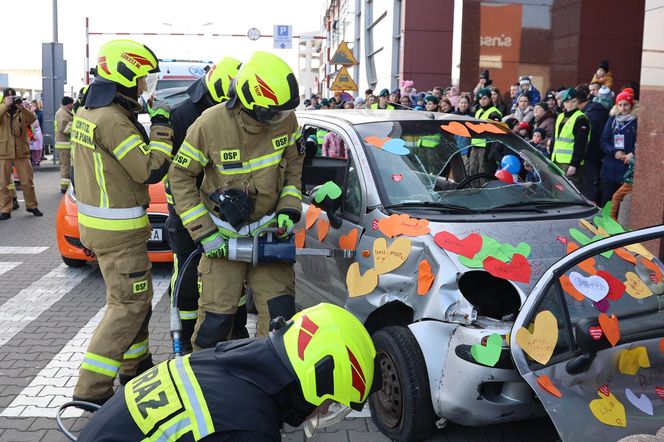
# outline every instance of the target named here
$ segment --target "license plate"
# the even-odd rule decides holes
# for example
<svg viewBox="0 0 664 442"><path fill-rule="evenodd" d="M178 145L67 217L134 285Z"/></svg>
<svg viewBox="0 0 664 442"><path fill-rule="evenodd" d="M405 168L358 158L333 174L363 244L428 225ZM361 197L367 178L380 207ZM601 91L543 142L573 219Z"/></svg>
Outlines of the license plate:
<svg viewBox="0 0 664 442"><path fill-rule="evenodd" d="M149 241L150 242L159 242L163 241L163 230L161 229L152 229L151 234Z"/></svg>

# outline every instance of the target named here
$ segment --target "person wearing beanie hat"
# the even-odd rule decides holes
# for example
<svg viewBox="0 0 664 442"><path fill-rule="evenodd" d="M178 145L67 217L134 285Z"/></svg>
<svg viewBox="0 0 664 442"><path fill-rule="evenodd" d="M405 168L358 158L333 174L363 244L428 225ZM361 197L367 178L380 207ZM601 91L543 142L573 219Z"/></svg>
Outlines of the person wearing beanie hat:
<svg viewBox="0 0 664 442"><path fill-rule="evenodd" d="M480 89L487 88L494 82L489 78L489 72L486 68L485 70L481 71L479 79L477 84L473 91L473 92L476 96L478 94Z"/></svg>
<svg viewBox="0 0 664 442"><path fill-rule="evenodd" d="M515 128L515 133L520 136L526 140L530 140L530 133L531 127L529 123L525 121L521 121Z"/></svg>
<svg viewBox="0 0 664 442"><path fill-rule="evenodd" d="M546 131L542 128L535 128L532 134L531 145L534 147L544 156L548 158L549 154L547 146L547 140L546 142L547 136Z"/></svg>
<svg viewBox="0 0 664 442"><path fill-rule="evenodd" d="M593 98L593 102L598 103L604 107L607 111L610 110L613 105L614 101L614 95L612 91L606 86L601 86L598 91L596 96Z"/></svg>
<svg viewBox="0 0 664 442"><path fill-rule="evenodd" d="M607 87L612 88L613 84L613 75L609 69L609 60L602 60L599 64L597 69L590 83L596 82L602 85L606 85Z"/></svg>
<svg viewBox="0 0 664 442"><path fill-rule="evenodd" d="M590 137L588 142L583 173L584 186L583 191L584 196L592 201L598 201L600 189L600 170L602 162L602 154L600 146L600 136L608 118L608 112L601 104L593 102L590 92L588 84L578 84L575 89L578 93L578 107L584 114L590 122Z"/></svg>
<svg viewBox="0 0 664 442"><path fill-rule="evenodd" d="M546 101L541 101L536 104L533 109L534 115L534 128L543 131L543 141L548 141L553 135L555 124L555 118Z"/></svg>
<svg viewBox="0 0 664 442"><path fill-rule="evenodd" d="M438 110L439 99L436 96L432 95L427 95L424 100L425 102L425 109L428 111L433 112L437 112Z"/></svg>
<svg viewBox="0 0 664 442"><path fill-rule="evenodd" d="M630 162L635 154L637 130L637 112L634 106L634 96L624 91L616 96L615 105L610 112L611 116L607 122L601 135L600 144L603 155L603 161L600 174L601 182L601 195L600 206L603 207L607 202L612 200L613 195L624 182L624 176Z"/></svg>
<svg viewBox="0 0 664 442"><path fill-rule="evenodd" d="M467 169L467 174L471 175L483 172L493 174L495 171L495 164L489 156L490 150L486 140L484 139L471 139L471 147ZM502 113L491 103L491 90L488 88L481 88L477 93L477 99L479 106L475 114L475 119L484 120L501 121Z"/></svg>
<svg viewBox="0 0 664 442"><path fill-rule="evenodd" d="M549 109L553 114L555 116L559 113L560 109L557 102L556 96L556 92L552 90L548 90L544 98L544 100L547 104Z"/></svg>
<svg viewBox="0 0 664 442"><path fill-rule="evenodd" d="M371 104L371 110L392 110L395 108L389 102L390 92L386 87L380 91L378 103Z"/></svg>
<svg viewBox="0 0 664 442"><path fill-rule="evenodd" d="M324 98L320 100L320 105L319 109L329 109L330 107L330 102L328 99Z"/></svg>

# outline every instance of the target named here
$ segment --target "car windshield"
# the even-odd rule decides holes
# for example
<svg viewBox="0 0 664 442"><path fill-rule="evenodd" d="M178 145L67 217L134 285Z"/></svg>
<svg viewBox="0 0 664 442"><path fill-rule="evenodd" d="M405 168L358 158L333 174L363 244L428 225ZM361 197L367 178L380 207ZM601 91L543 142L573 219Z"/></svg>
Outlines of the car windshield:
<svg viewBox="0 0 664 442"><path fill-rule="evenodd" d="M382 203L388 208L425 207L462 211L470 213L499 210L536 209L547 206L588 204L564 178L562 171L524 140L511 132L503 125L462 121L423 120L419 121L394 121L359 124L355 127L364 145L379 190ZM482 155L487 172L477 176L477 159L469 156L470 145ZM500 180L493 174L499 170Z"/></svg>

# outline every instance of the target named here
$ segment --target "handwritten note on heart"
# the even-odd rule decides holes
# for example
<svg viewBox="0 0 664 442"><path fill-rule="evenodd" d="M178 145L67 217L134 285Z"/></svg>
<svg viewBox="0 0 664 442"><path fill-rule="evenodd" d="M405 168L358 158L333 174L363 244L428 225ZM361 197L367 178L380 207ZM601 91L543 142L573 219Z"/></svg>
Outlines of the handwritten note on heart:
<svg viewBox="0 0 664 442"><path fill-rule="evenodd" d="M357 228L353 228L352 230L345 235L341 235L339 239L339 245L341 249L351 251L355 250L359 233Z"/></svg>
<svg viewBox="0 0 664 442"><path fill-rule="evenodd" d="M306 222L305 225L306 229L307 229L311 228L319 217L321 213L321 209L312 205L311 204L307 210L305 218L306 218Z"/></svg>
<svg viewBox="0 0 664 442"><path fill-rule="evenodd" d="M508 264L491 256L486 258L483 263L485 270L494 276L501 278L518 282L528 283L530 281L531 273L531 267L525 256L518 254L514 254L511 261Z"/></svg>
<svg viewBox="0 0 664 442"><path fill-rule="evenodd" d="M552 395L561 398L562 394L559 389L555 386L550 378L546 374L541 376L537 377L537 383L545 390Z"/></svg>
<svg viewBox="0 0 664 442"><path fill-rule="evenodd" d="M648 415L653 416L653 405L651 401L644 393L637 397L630 388L626 388L625 393L626 399L639 410Z"/></svg>
<svg viewBox="0 0 664 442"><path fill-rule="evenodd" d="M295 240L295 244L296 248L303 248L305 244L306 234L306 230L304 229L298 229L294 231Z"/></svg>
<svg viewBox="0 0 664 442"><path fill-rule="evenodd" d="M650 368L650 363L648 353L646 347L640 346L628 350L624 350L620 353L618 366L620 373L634 376L640 368Z"/></svg>
<svg viewBox="0 0 664 442"><path fill-rule="evenodd" d="M405 235L413 237L430 233L429 221L424 219L411 218L406 214L394 214L386 218L381 219L378 223L378 229L389 238L399 235Z"/></svg>
<svg viewBox="0 0 664 442"><path fill-rule="evenodd" d="M471 354L476 361L484 365L492 367L498 362L502 349L502 338L498 333L493 333L487 338L486 345L476 344L471 345Z"/></svg>
<svg viewBox="0 0 664 442"><path fill-rule="evenodd" d="M609 300L618 300L624 294L626 286L620 280L604 270L597 271L597 275L603 279L607 282L609 289L607 296Z"/></svg>
<svg viewBox="0 0 664 442"><path fill-rule="evenodd" d="M620 338L620 330L618 318L614 315L609 316L604 313L601 313L598 318L599 323L602 330L607 339L611 345L615 347L618 342Z"/></svg>
<svg viewBox="0 0 664 442"><path fill-rule="evenodd" d="M595 418L606 425L622 427L626 427L627 423L624 406L613 394L609 393L608 397L602 395L598 392L599 399L596 399L590 402L589 407Z"/></svg>
<svg viewBox="0 0 664 442"><path fill-rule="evenodd" d="M585 301L585 296L577 290L571 282L567 275L562 275L559 279L562 287L565 292L577 301Z"/></svg>
<svg viewBox="0 0 664 442"><path fill-rule="evenodd" d="M418 270L417 291L418 295L423 296L428 292L432 285L434 280L434 275L431 266L428 261L425 259L420 262L418 266Z"/></svg>
<svg viewBox="0 0 664 442"><path fill-rule="evenodd" d="M330 227L330 223L327 219L321 218L319 218L317 225L317 236L319 241L323 241L326 237L329 231Z"/></svg>
<svg viewBox="0 0 664 442"><path fill-rule="evenodd" d="M593 301L598 302L605 298L608 294L609 288L607 281L600 277L595 275L588 277L586 277L577 272L570 272L569 277L570 281L577 290L587 298Z"/></svg>
<svg viewBox="0 0 664 442"><path fill-rule="evenodd" d="M597 341L600 340L603 335L602 327L598 326L592 326L590 327L589 328L589 333L593 339L593 340Z"/></svg>
<svg viewBox="0 0 664 442"><path fill-rule="evenodd" d="M535 318L532 334L528 329L522 327L517 331L515 339L517 343L527 355L541 364L546 364L549 360L553 352L558 339L558 327L556 318L550 311L545 310L538 313Z"/></svg>
<svg viewBox="0 0 664 442"><path fill-rule="evenodd" d="M479 252L482 247L482 236L476 233L471 233L463 239L460 239L450 232L442 231L434 235L434 242L440 247L453 253L455 253L465 257L471 259Z"/></svg>
<svg viewBox="0 0 664 442"><path fill-rule="evenodd" d="M639 299L646 298L653 295L653 293L647 286L638 276L635 272L628 272L625 274L626 278L625 284L627 293L634 298Z"/></svg>
<svg viewBox="0 0 664 442"><path fill-rule="evenodd" d="M411 250L411 241L407 238L403 237L399 237L388 247L387 242L385 238L377 238L373 244L374 268L377 274L384 274L393 271L404 263L407 259Z"/></svg>
<svg viewBox="0 0 664 442"><path fill-rule="evenodd" d="M374 269L369 269L362 275L360 274L359 263L353 262L349 268L346 277L346 282L350 297L362 296L371 293L376 287L378 283L378 276Z"/></svg>

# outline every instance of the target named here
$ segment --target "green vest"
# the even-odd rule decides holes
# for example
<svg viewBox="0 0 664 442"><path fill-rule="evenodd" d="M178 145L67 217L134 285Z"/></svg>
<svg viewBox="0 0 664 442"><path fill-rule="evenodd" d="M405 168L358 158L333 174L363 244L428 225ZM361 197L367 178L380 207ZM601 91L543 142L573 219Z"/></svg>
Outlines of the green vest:
<svg viewBox="0 0 664 442"><path fill-rule="evenodd" d="M555 128L554 143L551 160L559 164L569 164L571 163L574 151L574 136L573 129L576 121L579 117L586 118L582 111L577 109L565 123L561 129L561 123L565 117L563 112L559 115L558 115ZM590 128L588 134L588 141L590 138ZM583 165L583 160L580 164Z"/></svg>
<svg viewBox="0 0 664 442"><path fill-rule="evenodd" d="M318 145L321 147L324 141L324 137L329 133L329 131L322 129L317 129L316 134L316 140Z"/></svg>
<svg viewBox="0 0 664 442"><path fill-rule="evenodd" d="M499 109L493 106L486 110L481 109L483 108L478 109L474 117L481 120L489 120L489 116L494 113L498 113L501 118L502 114ZM475 147L482 148L486 147L486 139L472 139L471 145Z"/></svg>
<svg viewBox="0 0 664 442"><path fill-rule="evenodd" d="M442 138L441 134L431 134L427 135L424 135L420 137L417 143L417 146L420 147L434 148L440 145Z"/></svg>
<svg viewBox="0 0 664 442"><path fill-rule="evenodd" d="M373 110L381 110L383 109L379 109L378 105L380 104L378 103L373 103L370 108ZM385 110L394 110L394 106L393 106L389 104L388 103Z"/></svg>

